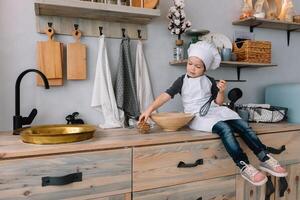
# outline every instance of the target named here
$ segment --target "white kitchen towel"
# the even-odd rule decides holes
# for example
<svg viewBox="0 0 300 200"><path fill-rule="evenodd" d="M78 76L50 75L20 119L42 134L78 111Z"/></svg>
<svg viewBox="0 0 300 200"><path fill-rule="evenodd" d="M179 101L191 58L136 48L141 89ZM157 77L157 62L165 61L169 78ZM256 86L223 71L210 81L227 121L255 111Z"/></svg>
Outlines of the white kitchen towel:
<svg viewBox="0 0 300 200"><path fill-rule="evenodd" d="M99 37L99 45L97 62L95 76L92 98L91 107L95 108L97 111L102 112L103 116L104 122L99 124L99 127L104 128L115 128L122 127L122 113L118 110L117 106L111 78L111 73L108 58L104 35Z"/></svg>
<svg viewBox="0 0 300 200"><path fill-rule="evenodd" d="M137 91L137 95L139 104L140 112L142 112L146 110L148 106L152 103L154 99L149 75L148 71L148 67L146 61L143 50L143 45L141 40L138 40L136 52L136 60L135 71Z"/></svg>

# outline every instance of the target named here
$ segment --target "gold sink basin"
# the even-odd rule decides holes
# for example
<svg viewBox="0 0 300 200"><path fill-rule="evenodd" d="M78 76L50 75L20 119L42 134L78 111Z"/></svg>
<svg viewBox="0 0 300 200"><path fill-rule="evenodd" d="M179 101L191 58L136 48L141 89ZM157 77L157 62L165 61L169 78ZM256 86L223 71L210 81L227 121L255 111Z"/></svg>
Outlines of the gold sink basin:
<svg viewBox="0 0 300 200"><path fill-rule="evenodd" d="M27 143L38 144L56 144L76 142L86 140L92 138L95 131L96 131L96 127L92 125L78 124L72 124L68 125L62 124L60 125L48 125L34 126L21 130L20 134L23 142Z"/></svg>

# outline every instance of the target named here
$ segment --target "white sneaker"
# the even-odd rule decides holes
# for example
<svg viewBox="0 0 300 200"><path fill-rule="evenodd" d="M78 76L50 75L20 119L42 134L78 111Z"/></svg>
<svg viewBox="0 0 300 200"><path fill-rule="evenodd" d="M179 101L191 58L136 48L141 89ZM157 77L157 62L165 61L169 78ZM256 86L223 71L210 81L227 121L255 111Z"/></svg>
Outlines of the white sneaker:
<svg viewBox="0 0 300 200"><path fill-rule="evenodd" d="M269 159L265 161L260 163L260 167L259 168L264 171L271 174L272 175L278 177L284 177L288 175L287 171L281 166L277 160L268 154L266 155L270 158Z"/></svg>
<svg viewBox="0 0 300 200"><path fill-rule="evenodd" d="M246 164L244 161L240 161L240 164L244 165L244 166L240 171L242 177L251 183L256 186L260 186L266 183L268 179L267 178L266 176L250 164Z"/></svg>

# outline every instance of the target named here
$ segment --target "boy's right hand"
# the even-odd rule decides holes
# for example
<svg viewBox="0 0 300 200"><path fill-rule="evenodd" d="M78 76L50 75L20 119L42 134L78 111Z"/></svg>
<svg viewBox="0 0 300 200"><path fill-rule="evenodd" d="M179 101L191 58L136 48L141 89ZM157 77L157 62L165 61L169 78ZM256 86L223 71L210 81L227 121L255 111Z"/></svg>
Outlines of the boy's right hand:
<svg viewBox="0 0 300 200"><path fill-rule="evenodd" d="M146 111L144 112L140 115L138 123L145 122L147 122L148 119L151 114L152 113L150 113Z"/></svg>

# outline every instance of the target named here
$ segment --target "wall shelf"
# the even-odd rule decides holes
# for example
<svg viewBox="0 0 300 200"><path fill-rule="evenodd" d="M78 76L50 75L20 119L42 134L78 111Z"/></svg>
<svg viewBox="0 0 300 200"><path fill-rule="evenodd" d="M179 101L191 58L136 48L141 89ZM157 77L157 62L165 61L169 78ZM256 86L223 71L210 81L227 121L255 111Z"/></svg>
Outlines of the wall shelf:
<svg viewBox="0 0 300 200"><path fill-rule="evenodd" d="M278 20L261 19L253 17L251 17L249 18L232 22L233 25L247 26L250 28L250 32L254 32L254 28L263 28L274 29L283 30L287 31L287 43L289 46L290 40L290 33L293 32L300 32L300 23L290 22L286 22Z"/></svg>
<svg viewBox="0 0 300 200"><path fill-rule="evenodd" d="M246 80L241 80L240 77L241 68L254 68L269 67L273 67L278 66L275 64L259 63L237 62L239 61L222 61L220 65L222 67L232 67L237 69L237 79L235 80L227 80L225 81L232 82L246 82ZM187 64L187 60L184 60L180 61L173 61L169 62L170 65L181 66L185 65Z"/></svg>
<svg viewBox="0 0 300 200"><path fill-rule="evenodd" d="M142 38L146 40L146 25L154 18L160 16L160 9L151 9L120 5L107 4L103 3L74 0L35 0L34 7L35 5L35 13L37 17L37 31L43 34L48 22L53 22L53 27L58 34L66 34L71 35L74 23L79 24L79 28L85 36L99 36L98 28L102 25L104 34L108 37L119 38L123 35L121 29L125 28L130 38L137 39L137 31L138 29L142 30Z"/></svg>

